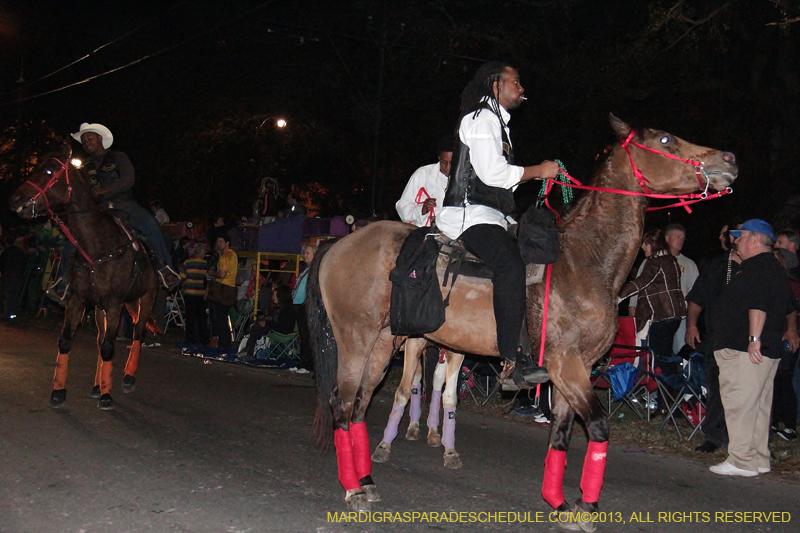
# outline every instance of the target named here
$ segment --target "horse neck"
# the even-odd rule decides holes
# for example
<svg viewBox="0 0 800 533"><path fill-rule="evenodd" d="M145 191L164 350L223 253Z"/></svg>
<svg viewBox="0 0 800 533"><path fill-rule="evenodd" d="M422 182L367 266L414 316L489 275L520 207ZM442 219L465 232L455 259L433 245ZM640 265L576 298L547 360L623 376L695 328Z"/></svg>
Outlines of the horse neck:
<svg viewBox="0 0 800 533"><path fill-rule="evenodd" d="M564 253L578 272L597 278L598 286L608 287L617 295L625 280L638 252L643 231L647 202L646 197L598 191L588 191L578 202L565 220L565 239L570 245L565 246ZM641 192L641 188L635 179L626 158L611 156L591 181L592 186L618 190Z"/></svg>
<svg viewBox="0 0 800 533"><path fill-rule="evenodd" d="M63 222L82 249L92 258L107 253L118 245L116 237L117 233L116 225L108 226L108 215L99 209L91 193L91 189L87 178L76 169L70 169L70 185L72 189L70 199L64 206Z"/></svg>

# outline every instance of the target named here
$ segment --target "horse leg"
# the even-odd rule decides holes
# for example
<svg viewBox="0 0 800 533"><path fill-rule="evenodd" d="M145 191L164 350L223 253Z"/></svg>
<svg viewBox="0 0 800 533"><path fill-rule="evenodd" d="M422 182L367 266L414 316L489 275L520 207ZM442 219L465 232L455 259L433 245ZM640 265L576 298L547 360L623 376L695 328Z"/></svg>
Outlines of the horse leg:
<svg viewBox="0 0 800 533"><path fill-rule="evenodd" d="M114 408L114 402L110 393L112 386L112 377L114 349L114 337L118 327L121 314L121 302L118 304L107 304L105 314L105 326L103 335L98 334L98 343L100 354L102 360L100 366L100 395L98 407L103 410L110 410ZM96 306L95 311L96 317L102 313L100 306Z"/></svg>
<svg viewBox="0 0 800 533"><path fill-rule="evenodd" d="M132 305L128 304L130 315L135 317L135 323L133 333L133 337L124 371L122 386L123 393L127 394L135 390L136 383L136 379L135 375L138 368L142 339L146 329L148 320L151 314L145 311L152 308L156 295L156 291L150 291L138 300L138 310Z"/></svg>
<svg viewBox="0 0 800 533"><path fill-rule="evenodd" d="M101 395L100 388L101 370L103 365L103 361L99 351L105 335L106 322L105 321L105 313L96 306L94 316L98 335L97 338L98 352L95 377L93 387L89 397L93 399L99 399Z"/></svg>
<svg viewBox="0 0 800 533"><path fill-rule="evenodd" d="M437 362L433 375L431 399L427 421L428 430L427 443L430 447L436 447L441 446L441 437L438 431L442 398L442 389L445 385L447 374L447 360L441 362Z"/></svg>
<svg viewBox="0 0 800 533"><path fill-rule="evenodd" d="M462 353L448 352L446 371L446 384L442 399L444 414L444 419L442 425L442 433L441 442L445 449L444 456L444 467L452 469L458 469L462 467L462 462L458 453L455 448L455 434L457 395L458 377L464 357Z"/></svg>
<svg viewBox="0 0 800 533"><path fill-rule="evenodd" d="M66 384L68 372L69 356L74 335L83 314L84 308L84 302L77 299L77 296L68 300L65 311L65 318L60 337L58 341L58 352L53 381L53 389L50 399L50 405L55 408L62 407L66 400Z"/></svg>
<svg viewBox="0 0 800 533"><path fill-rule="evenodd" d="M555 510L551 517L558 517L557 522L563 527L569 529L577 529L572 513L572 507L566 502L563 492L563 479L566 467L566 456L571 436L574 421L575 413L562 395L554 387L552 395L551 416L549 447L545 462L544 477L542 489L543 499Z"/></svg>
<svg viewBox="0 0 800 533"><path fill-rule="evenodd" d="M383 463L389 460L391 452L391 445L398 432L398 428L411 393L414 386L419 386L418 376L419 360L419 354L421 350L420 344L424 345L426 340L417 338L408 338L405 345L403 375L395 395L395 399L381 443L377 446L372 456L372 460L377 463ZM410 423L406 436L407 440L412 430L413 416L412 411L412 423ZM418 430L418 420L417 416L417 432Z"/></svg>
<svg viewBox="0 0 800 533"><path fill-rule="evenodd" d="M419 439L419 422L421 415L422 372L423 368L418 357L414 375L411 387L411 395L410 399L411 403L409 411L410 420L405 439L411 441L415 441Z"/></svg>

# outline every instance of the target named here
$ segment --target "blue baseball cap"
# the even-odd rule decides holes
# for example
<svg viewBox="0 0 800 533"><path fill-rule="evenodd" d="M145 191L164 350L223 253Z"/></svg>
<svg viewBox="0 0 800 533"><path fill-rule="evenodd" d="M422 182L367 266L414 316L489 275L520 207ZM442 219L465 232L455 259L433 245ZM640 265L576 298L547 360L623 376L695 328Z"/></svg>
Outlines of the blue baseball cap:
<svg viewBox="0 0 800 533"><path fill-rule="evenodd" d="M776 239L771 225L762 219L749 219L738 229L728 231L735 238L739 238L742 231L747 231L764 234L770 238L774 242Z"/></svg>

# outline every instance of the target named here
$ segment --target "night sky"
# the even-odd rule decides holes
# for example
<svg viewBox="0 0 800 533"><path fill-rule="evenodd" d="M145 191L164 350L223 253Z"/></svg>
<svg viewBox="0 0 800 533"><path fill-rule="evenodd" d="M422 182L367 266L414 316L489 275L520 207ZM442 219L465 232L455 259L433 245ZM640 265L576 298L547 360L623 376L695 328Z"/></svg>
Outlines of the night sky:
<svg viewBox="0 0 800 533"><path fill-rule="evenodd" d="M734 152L742 164L734 195L698 206L691 218L679 210L662 211L648 219L653 227L674 219L689 227L686 252L698 258L715 246L718 228L733 216L775 218L787 198L798 191L800 74L797 53L798 3L775 0L718 0L388 1L93 1L0 1L0 162L3 202L22 177L19 169L78 129L81 122L101 122L115 134L114 148L127 152L137 170L136 196L142 203L159 198L174 220L207 217L218 210L234 216L249 215L261 177L276 177L283 188L323 191L322 214L369 215L376 145L377 162L376 211L396 218L393 206L410 174L420 165L434 162L436 140L456 126L459 93L483 60L505 59L519 68L529 101L511 116L517 160L524 165L558 157L577 178L587 182L598 163L598 154L615 139L607 121L608 111L633 124L661 128L692 142ZM3 226L19 223L8 209L1 209ZM518 196L521 204L536 191L523 187ZM273 127L277 116L290 123L283 131ZM376 143L376 108L380 101L381 119ZM37 82L89 53L90 57Z"/></svg>

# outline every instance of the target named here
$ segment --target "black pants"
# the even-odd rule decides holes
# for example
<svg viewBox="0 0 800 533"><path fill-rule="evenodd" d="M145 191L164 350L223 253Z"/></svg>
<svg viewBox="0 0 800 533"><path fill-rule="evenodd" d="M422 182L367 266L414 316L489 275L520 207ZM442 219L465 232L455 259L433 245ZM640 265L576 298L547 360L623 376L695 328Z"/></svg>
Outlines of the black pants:
<svg viewBox="0 0 800 533"><path fill-rule="evenodd" d="M793 384L794 370L797 359L796 353L782 360L774 378L774 388L772 410L772 425L777 426L782 422L786 428L792 429L796 429L797 421L797 399Z"/></svg>
<svg viewBox="0 0 800 533"><path fill-rule="evenodd" d="M677 374L681 358L673 353L673 338L679 327L681 322L681 318L672 318L651 323L648 334L648 343L649 347L654 353L656 360L656 366L661 368L663 376L671 376Z"/></svg>
<svg viewBox="0 0 800 533"><path fill-rule="evenodd" d="M519 337L524 317L526 302L525 269L517 244L503 227L492 224L478 224L467 229L460 237L467 249L487 264L493 270L493 304L497 330L497 342L500 355L506 359L515 361Z"/></svg>
<svg viewBox="0 0 800 533"><path fill-rule="evenodd" d="M209 333L206 300L200 295L184 295L185 311L186 343L191 344L207 344L209 341Z"/></svg>
<svg viewBox="0 0 800 533"><path fill-rule="evenodd" d="M702 426L702 430L706 440L718 446L722 446L728 444L728 435L724 409L721 399L719 381L719 369L711 347L710 336L706 340L707 347L705 355L706 389L707 389L706 402L706 414Z"/></svg>
<svg viewBox="0 0 800 533"><path fill-rule="evenodd" d="M232 341L232 333L229 324L228 316L229 306L224 306L218 303L208 300L212 336L218 337L219 348L230 348Z"/></svg>

